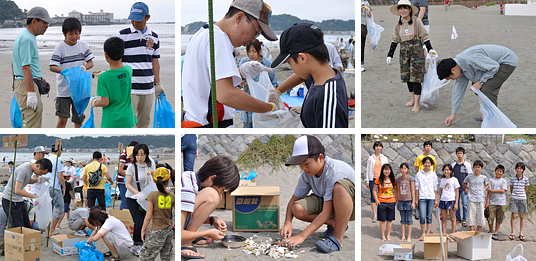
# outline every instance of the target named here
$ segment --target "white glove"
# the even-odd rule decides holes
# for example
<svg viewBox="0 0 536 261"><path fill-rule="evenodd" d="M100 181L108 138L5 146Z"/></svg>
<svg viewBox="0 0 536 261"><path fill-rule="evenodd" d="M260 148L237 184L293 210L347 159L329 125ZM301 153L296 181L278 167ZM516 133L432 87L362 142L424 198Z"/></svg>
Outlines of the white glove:
<svg viewBox="0 0 536 261"><path fill-rule="evenodd" d="M242 76L247 77L247 76L251 77L255 77L260 74L260 73L266 71L266 72L270 72L274 71L270 68L266 67L260 63L256 61L251 61L244 63L239 69Z"/></svg>
<svg viewBox="0 0 536 261"><path fill-rule="evenodd" d="M390 67L391 63L392 58L391 57L387 57L386 60L387 65L389 65Z"/></svg>
<svg viewBox="0 0 536 261"><path fill-rule="evenodd" d="M33 198L33 205L35 206L39 206L40 204L39 198Z"/></svg>
<svg viewBox="0 0 536 261"><path fill-rule="evenodd" d="M37 110L38 104L38 102L37 97L35 92L28 92L27 95L27 107L34 109L34 111Z"/></svg>
<svg viewBox="0 0 536 261"><path fill-rule="evenodd" d="M85 66L81 66L81 70L84 72L88 71L87 70Z"/></svg>
<svg viewBox="0 0 536 261"><path fill-rule="evenodd" d="M154 85L155 91L155 95L157 99L160 95L162 93L163 93L165 97L166 95L165 90L162 85L161 83L157 83Z"/></svg>
<svg viewBox="0 0 536 261"><path fill-rule="evenodd" d="M144 198L142 194L140 193L136 194L134 196L136 200L143 200Z"/></svg>
<svg viewBox="0 0 536 261"><path fill-rule="evenodd" d="M429 52L429 53L431 57L431 59L435 59L438 58L438 54L437 51L436 51L433 49L432 48Z"/></svg>
<svg viewBox="0 0 536 261"><path fill-rule="evenodd" d="M42 175L38 177L38 182L40 183L44 183L50 180L50 177L43 175Z"/></svg>
<svg viewBox="0 0 536 261"><path fill-rule="evenodd" d="M280 97L281 93L280 95L279 91L270 91L269 94L268 102L274 104L274 108L273 111L275 111L283 109L284 105Z"/></svg>
<svg viewBox="0 0 536 261"><path fill-rule="evenodd" d="M92 98L91 96L89 103L91 106L92 107L98 107L95 104L96 102L101 100L101 97L99 96L93 96Z"/></svg>

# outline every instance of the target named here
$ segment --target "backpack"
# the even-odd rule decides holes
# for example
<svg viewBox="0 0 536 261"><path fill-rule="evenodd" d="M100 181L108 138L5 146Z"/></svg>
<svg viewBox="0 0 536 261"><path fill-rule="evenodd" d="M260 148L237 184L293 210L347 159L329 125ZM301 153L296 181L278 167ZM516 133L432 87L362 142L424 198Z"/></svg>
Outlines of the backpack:
<svg viewBox="0 0 536 261"><path fill-rule="evenodd" d="M102 163L100 163L99 167L96 171L88 173L91 174L91 175L88 180L89 185L92 186L98 186L100 183L102 179L102 173L101 166L102 168Z"/></svg>

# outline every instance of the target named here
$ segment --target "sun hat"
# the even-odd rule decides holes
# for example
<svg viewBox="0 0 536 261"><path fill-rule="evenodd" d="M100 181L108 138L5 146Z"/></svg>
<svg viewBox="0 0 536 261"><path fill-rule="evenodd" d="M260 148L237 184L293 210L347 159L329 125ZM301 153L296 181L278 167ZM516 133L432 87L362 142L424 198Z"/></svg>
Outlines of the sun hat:
<svg viewBox="0 0 536 261"><path fill-rule="evenodd" d="M286 166L295 165L299 165L309 157L309 155L319 154L320 153L324 154L325 149L321 142L314 136L307 135L299 138L295 140L292 157L285 163Z"/></svg>
<svg viewBox="0 0 536 261"><path fill-rule="evenodd" d="M37 6L35 7L34 7L28 11L27 18L35 18L40 19L50 24L56 23L56 20L55 20L51 18L50 17L46 9L42 7Z"/></svg>
<svg viewBox="0 0 536 261"><path fill-rule="evenodd" d="M138 21L138 22L143 20L148 14L149 16L149 9L147 5L145 3L141 2L137 2L132 5L128 19L131 20Z"/></svg>
<svg viewBox="0 0 536 261"><path fill-rule="evenodd" d="M154 174L153 176L155 181L157 181L158 177L160 177L162 178L162 182L166 182L170 177L170 172L167 168L163 167L161 167L156 169Z"/></svg>
<svg viewBox="0 0 536 261"><path fill-rule="evenodd" d="M300 53L320 45L324 44L323 38L318 38L315 34L321 29L316 26L312 24L306 23L301 23L299 24L295 24L288 28L281 34L280 45L280 53L273 61L270 68L275 68L284 62L291 55Z"/></svg>
<svg viewBox="0 0 536 261"><path fill-rule="evenodd" d="M412 15L417 15L417 14L419 11L419 9L415 6L411 4L410 0L399 0L399 2L395 5L391 6L390 10L391 12L392 13L397 16L400 16L398 9L399 6L404 5L410 6L412 10Z"/></svg>
<svg viewBox="0 0 536 261"><path fill-rule="evenodd" d="M271 41L279 40L273 31L270 26L270 22L272 11L271 7L262 0L234 0L230 6L242 11L254 17L258 22L260 26L262 35L267 39Z"/></svg>

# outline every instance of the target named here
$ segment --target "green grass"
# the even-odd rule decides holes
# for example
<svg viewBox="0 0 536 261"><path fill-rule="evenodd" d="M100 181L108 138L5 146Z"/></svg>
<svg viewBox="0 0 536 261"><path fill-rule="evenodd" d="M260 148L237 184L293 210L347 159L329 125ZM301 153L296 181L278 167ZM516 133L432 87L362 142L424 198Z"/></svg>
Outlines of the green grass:
<svg viewBox="0 0 536 261"><path fill-rule="evenodd" d="M282 138L279 135L273 134L267 144L263 144L259 139L255 139L239 157L236 162L240 167L247 169L254 169L267 164L272 166L272 172L279 170L281 170L284 164L290 155L292 155L293 145L296 138L292 135L287 135Z"/></svg>

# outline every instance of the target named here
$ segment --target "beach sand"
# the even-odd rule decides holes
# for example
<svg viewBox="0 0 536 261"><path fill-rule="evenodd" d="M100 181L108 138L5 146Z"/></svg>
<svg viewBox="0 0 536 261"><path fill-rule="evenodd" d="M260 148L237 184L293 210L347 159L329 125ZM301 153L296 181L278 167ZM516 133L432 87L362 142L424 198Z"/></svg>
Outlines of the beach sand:
<svg viewBox="0 0 536 261"><path fill-rule="evenodd" d="M396 216L392 226L391 241L381 242L381 234L379 226L379 222L375 223L371 223L372 212L370 206L363 201L361 204L361 260L393 260L393 256L379 255L379 247L384 244L408 244L405 242L400 242L401 236L401 228L399 211L395 211ZM507 254L511 252L516 245L523 244L524 257L530 260L536 253L535 245L536 225L525 218L524 234L526 237L526 242L519 241L517 237L519 234L519 219L517 220L515 232L516 240L509 240L508 236L510 233L510 212L506 212L506 218L504 219L499 231L499 241L492 241L491 260L504 260ZM419 221L413 218L412 240L412 244L416 244L413 260L423 260L424 256L424 244L419 239L421 232ZM448 242L448 260L468 260L457 256L457 242ZM439 233L436 215L437 207L434 211L431 233L435 235ZM469 227L463 228L460 222L457 226L456 231L469 231ZM447 223L447 233L451 232L450 219ZM482 228L483 233L490 232L487 225Z"/></svg>
<svg viewBox="0 0 536 261"><path fill-rule="evenodd" d="M42 128L55 128L58 118L55 114L55 100L57 91L56 82L56 73L50 72L49 67L50 60L55 46L39 46L40 59L43 77L49 82L51 88L48 97L45 95L41 96L44 108L43 113ZM11 68L12 60L12 43L3 43L0 47L0 85L5 94L0 99L0 107L6 117L0 118L0 127L5 128L11 128L11 124L9 114L9 110L14 92L12 92L12 72ZM174 50L161 49L161 57L159 61L161 67L160 72L161 82L166 92L166 98L175 109L175 54ZM93 61L95 65L90 71L100 71L109 69L109 64L105 61L104 52L102 46L89 46L95 57ZM102 108L94 108L95 127L100 127L102 116ZM91 94L96 95L98 78L92 79L92 89ZM90 116L90 108L89 104L85 111L86 119ZM151 117L150 128L153 124L154 104L151 110ZM73 128L74 124L69 120L66 127ZM39 35L37 39L39 44Z"/></svg>
<svg viewBox="0 0 536 261"><path fill-rule="evenodd" d="M502 86L498 101L499 109L509 117L511 121L519 127L527 128L536 126L533 111L527 108L536 97L536 89L533 88L535 79L533 63L536 59L536 54L533 50L533 44L536 38L533 32L536 16L499 16L499 5L477 7L477 11L463 6L453 5L446 12L443 5L430 5L429 10L431 44L438 53L440 59L453 57L471 46L482 44L495 44L507 47L519 55L519 62L514 72ZM437 104L430 109L422 109L417 113L412 113L410 108L404 105L411 99L406 84L400 82L399 51L401 46L397 47L391 66L387 66L385 59L389 50L393 28L398 20L389 10L390 6L372 6L375 22L385 28L377 49L372 51L368 36L365 51L365 72L361 73L361 126L366 128L405 127L409 128L428 127L446 127L445 120L451 113L452 90L454 81L441 89ZM468 88L454 123L450 126L457 128L479 128L481 123L474 120L475 116L480 116L478 99ZM459 36L456 40L449 39L454 25Z"/></svg>
<svg viewBox="0 0 536 261"><path fill-rule="evenodd" d="M299 167L283 167L283 170L271 173L271 166L264 166L253 170L259 174L255 181L260 185L279 185L280 189L280 228L284 222L286 208L288 201L292 195L297 184L300 173ZM302 243L297 252L304 250L306 251L300 254L298 260L354 260L355 254L355 231L356 221L350 221L348 230L346 231L342 245L342 251L325 254L317 250L314 244L319 240L318 236L325 230L326 226L323 226ZM233 261L250 260L273 260L268 256L256 256L243 252L243 247L230 250L223 246L222 241L217 241L211 244L200 246L196 245L195 248L202 254L206 256L206 260L222 260L226 258ZM257 235L256 242L270 238L275 239L279 239L279 232L232 232L232 210L216 209L212 215L214 215L224 220L227 224L228 230L225 235L240 235L248 238ZM310 224L294 219L293 222L293 235L297 235ZM199 156L195 162L194 169L198 169L210 158L207 156ZM206 230L211 228L207 223L201 226L200 230ZM240 172L250 173L248 169L240 169Z"/></svg>

